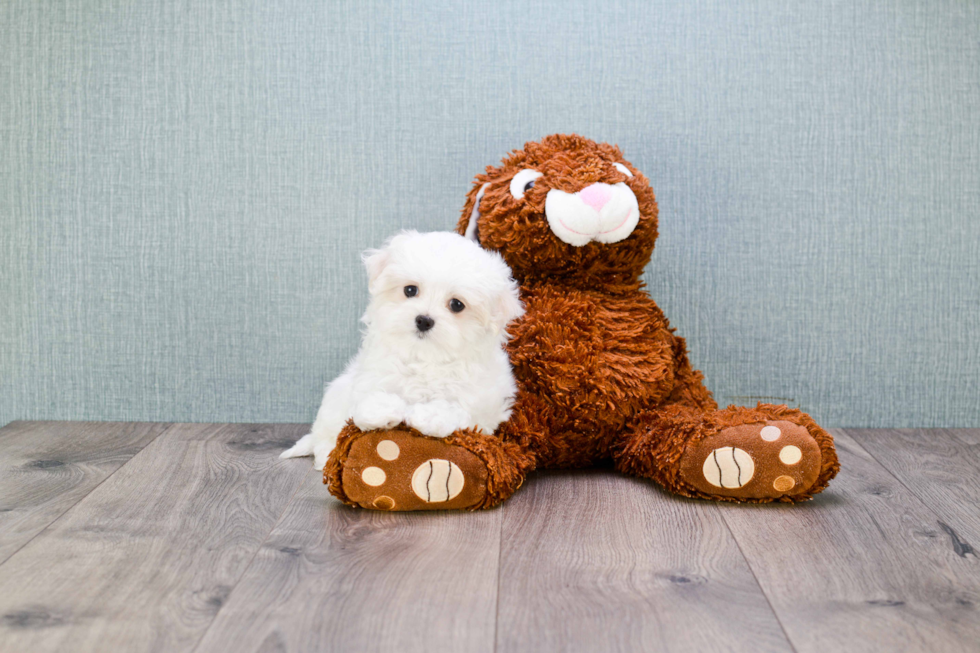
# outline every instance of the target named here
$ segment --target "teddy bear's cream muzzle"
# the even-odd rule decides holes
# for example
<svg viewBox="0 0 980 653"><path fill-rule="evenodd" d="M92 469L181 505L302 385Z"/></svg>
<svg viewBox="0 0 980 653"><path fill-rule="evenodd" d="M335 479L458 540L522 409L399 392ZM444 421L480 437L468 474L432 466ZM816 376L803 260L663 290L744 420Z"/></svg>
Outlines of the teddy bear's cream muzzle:
<svg viewBox="0 0 980 653"><path fill-rule="evenodd" d="M580 248L592 241L608 244L615 243L628 237L636 227L640 214L636 197L628 186L623 182L615 184L595 183L575 193L568 193L555 189L548 190L545 212L551 230L561 241Z"/></svg>

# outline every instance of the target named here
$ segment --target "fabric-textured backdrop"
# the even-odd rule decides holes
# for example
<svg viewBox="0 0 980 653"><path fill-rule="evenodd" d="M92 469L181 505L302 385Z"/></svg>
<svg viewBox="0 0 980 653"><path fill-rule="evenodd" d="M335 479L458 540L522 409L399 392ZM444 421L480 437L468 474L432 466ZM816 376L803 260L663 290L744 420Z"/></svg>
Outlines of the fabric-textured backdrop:
<svg viewBox="0 0 980 653"><path fill-rule="evenodd" d="M980 414L980 3L958 0L826 2L632 1L473 2L116 0L96 1L8 0L0 4L0 425L12 419L311 421L323 388L355 351L366 290L358 254L400 228L445 229L454 225L473 176L524 142L554 132L575 132L617 144L653 182L661 210L661 238L646 277L652 294L682 334L720 403L754 403L758 397L802 407L827 426L978 426Z"/></svg>

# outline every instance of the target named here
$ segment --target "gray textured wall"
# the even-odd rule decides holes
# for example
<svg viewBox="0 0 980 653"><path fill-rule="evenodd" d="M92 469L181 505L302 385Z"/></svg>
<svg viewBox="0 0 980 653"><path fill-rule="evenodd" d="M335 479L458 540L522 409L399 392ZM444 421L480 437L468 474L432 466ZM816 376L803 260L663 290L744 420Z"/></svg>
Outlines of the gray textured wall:
<svg viewBox="0 0 980 653"><path fill-rule="evenodd" d="M616 143L655 183L663 233L646 277L653 295L690 343L693 357L721 403L773 398L803 407L828 426L980 426L980 3L967 1L751 2L417 2L238 2L6 0L0 4L0 384L0 424L14 418L311 421L323 386L355 350L366 289L357 254L399 228L442 229L454 224L472 177L511 149L550 132L575 132Z"/></svg>

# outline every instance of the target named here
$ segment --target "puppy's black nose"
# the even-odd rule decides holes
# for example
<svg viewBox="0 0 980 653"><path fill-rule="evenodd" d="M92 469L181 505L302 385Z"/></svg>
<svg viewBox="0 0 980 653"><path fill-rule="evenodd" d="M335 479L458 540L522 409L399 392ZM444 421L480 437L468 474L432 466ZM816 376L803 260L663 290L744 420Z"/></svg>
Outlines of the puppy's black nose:
<svg viewBox="0 0 980 653"><path fill-rule="evenodd" d="M418 315L415 319L415 321L417 328L420 332L425 332L429 330L434 326L435 322L432 318L426 315Z"/></svg>

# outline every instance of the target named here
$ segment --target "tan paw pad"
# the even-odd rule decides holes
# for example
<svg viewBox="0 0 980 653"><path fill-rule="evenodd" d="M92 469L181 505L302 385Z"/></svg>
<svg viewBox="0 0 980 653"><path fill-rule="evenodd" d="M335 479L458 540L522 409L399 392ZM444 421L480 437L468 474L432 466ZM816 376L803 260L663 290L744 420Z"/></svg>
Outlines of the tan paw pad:
<svg viewBox="0 0 980 653"><path fill-rule="evenodd" d="M395 508L396 504L392 498L385 495L380 495L372 502L373 506L381 510L389 511Z"/></svg>
<svg viewBox="0 0 980 653"><path fill-rule="evenodd" d="M800 448L794 445L789 445L784 447L780 450L779 457L781 462L787 465L794 465L800 462L802 458L802 452Z"/></svg>
<svg viewBox="0 0 980 653"><path fill-rule="evenodd" d="M792 477L783 475L776 478L773 482L773 488L779 492L786 492L792 489L795 485L795 481Z"/></svg>
<svg viewBox="0 0 980 653"><path fill-rule="evenodd" d="M371 466L364 469L361 474L361 477L364 483L370 486L375 487L384 484L386 478L386 474L381 468Z"/></svg>
<svg viewBox="0 0 980 653"><path fill-rule="evenodd" d="M400 449L394 441L390 440L383 440L377 444L376 449L379 457L386 461L394 461L399 457Z"/></svg>
<svg viewBox="0 0 980 653"><path fill-rule="evenodd" d="M430 459L418 467L415 471L412 478L412 490L419 498L428 503L443 502L456 498L463 489L465 482L464 476L459 467L450 461L438 459Z"/></svg>
<svg viewBox="0 0 980 653"><path fill-rule="evenodd" d="M723 488L740 488L749 483L754 475L754 463L750 455L741 449L730 446L716 449L705 459L702 470L705 479L713 486Z"/></svg>
<svg viewBox="0 0 980 653"><path fill-rule="evenodd" d="M768 442L773 442L779 439L781 435L781 430L775 426L769 425L762 428L760 432L762 439Z"/></svg>

